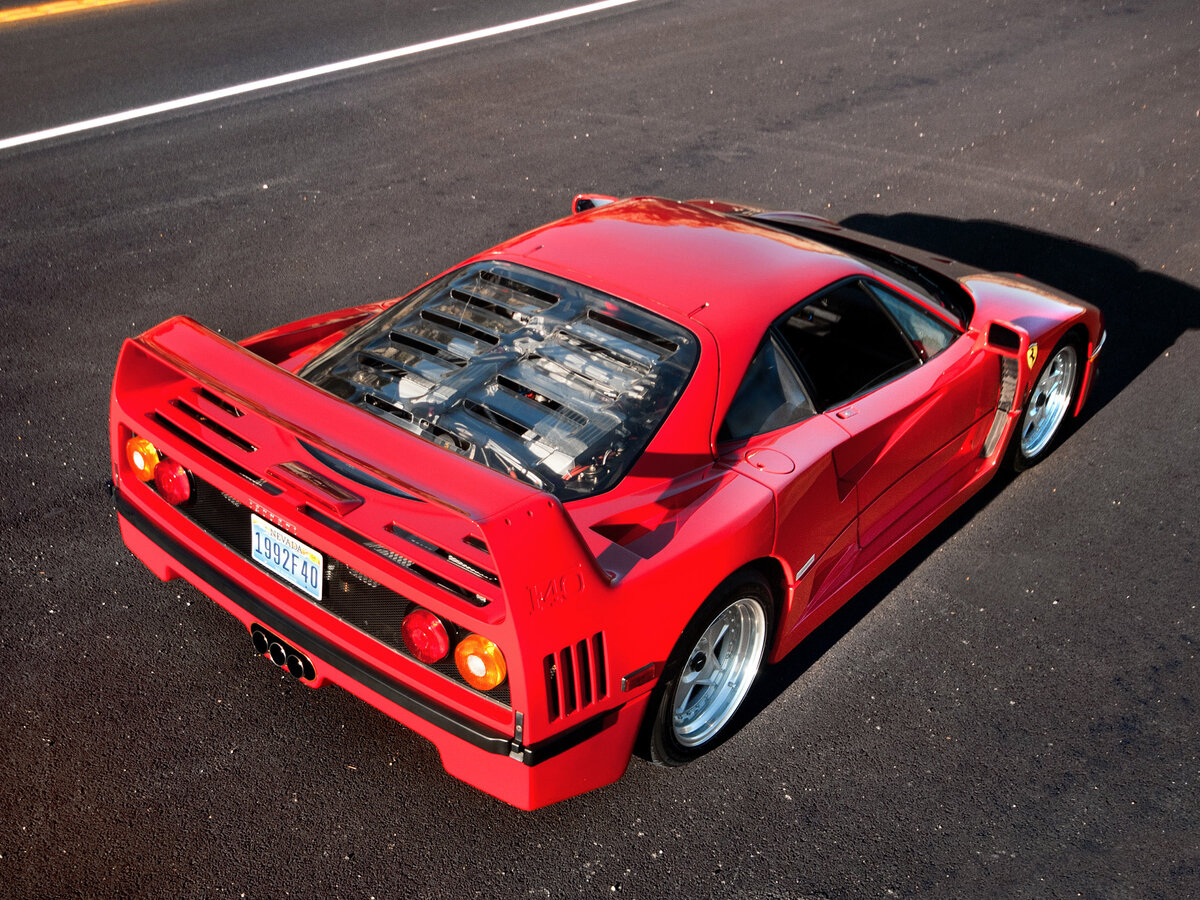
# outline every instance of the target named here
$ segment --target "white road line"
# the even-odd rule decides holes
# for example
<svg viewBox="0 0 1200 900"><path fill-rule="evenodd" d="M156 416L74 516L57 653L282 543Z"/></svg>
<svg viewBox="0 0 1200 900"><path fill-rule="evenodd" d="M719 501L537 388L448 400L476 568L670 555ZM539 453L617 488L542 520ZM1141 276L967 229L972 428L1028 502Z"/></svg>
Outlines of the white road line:
<svg viewBox="0 0 1200 900"><path fill-rule="evenodd" d="M311 68L190 96L0 140L0 150L43 141L62 136L95 129L218 100L362 67L460 44L523 30L637 2L642 0L600 0L588 4L395 49Z"/></svg>

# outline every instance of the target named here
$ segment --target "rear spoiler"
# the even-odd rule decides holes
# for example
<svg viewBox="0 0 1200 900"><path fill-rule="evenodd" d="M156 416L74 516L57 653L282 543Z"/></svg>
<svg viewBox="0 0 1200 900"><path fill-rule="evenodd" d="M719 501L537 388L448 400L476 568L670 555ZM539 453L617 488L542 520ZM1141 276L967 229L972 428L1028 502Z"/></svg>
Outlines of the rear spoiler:
<svg viewBox="0 0 1200 900"><path fill-rule="evenodd" d="M187 317L177 316L126 342L118 366L112 404L131 422L143 419L147 412L134 398L139 355L145 353L192 381L306 443L396 488L476 523L483 535L513 611L541 612L540 605L565 591L605 584L609 581L558 498L426 441L299 378Z"/></svg>

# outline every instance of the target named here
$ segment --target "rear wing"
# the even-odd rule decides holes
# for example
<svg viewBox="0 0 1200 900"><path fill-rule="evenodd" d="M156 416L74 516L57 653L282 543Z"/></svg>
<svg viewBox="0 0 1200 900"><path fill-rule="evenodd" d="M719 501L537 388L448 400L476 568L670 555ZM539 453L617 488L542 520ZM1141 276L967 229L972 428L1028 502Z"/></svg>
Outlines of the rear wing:
<svg viewBox="0 0 1200 900"><path fill-rule="evenodd" d="M197 472L218 482L237 475L248 493L273 507L286 500L326 529L341 533L421 575L434 586L454 585L460 598L482 607L504 596L509 602L493 607L487 620L511 612L542 613L564 595L609 584L607 578L560 502L553 496L426 441L297 377L186 317L174 317L124 344L113 385L111 437L116 460L128 431L152 435L197 463Z"/></svg>

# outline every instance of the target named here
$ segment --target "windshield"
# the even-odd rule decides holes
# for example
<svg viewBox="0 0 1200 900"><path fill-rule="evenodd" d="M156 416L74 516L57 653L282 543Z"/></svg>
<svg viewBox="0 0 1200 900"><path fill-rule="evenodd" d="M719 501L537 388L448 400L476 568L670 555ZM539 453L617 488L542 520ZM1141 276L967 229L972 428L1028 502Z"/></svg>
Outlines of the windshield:
<svg viewBox="0 0 1200 900"><path fill-rule="evenodd" d="M521 266L492 260L455 270L384 312L302 369L301 377L431 442L566 499L598 493L615 486L647 444L679 397L699 354L694 336L681 326L599 291Z"/></svg>

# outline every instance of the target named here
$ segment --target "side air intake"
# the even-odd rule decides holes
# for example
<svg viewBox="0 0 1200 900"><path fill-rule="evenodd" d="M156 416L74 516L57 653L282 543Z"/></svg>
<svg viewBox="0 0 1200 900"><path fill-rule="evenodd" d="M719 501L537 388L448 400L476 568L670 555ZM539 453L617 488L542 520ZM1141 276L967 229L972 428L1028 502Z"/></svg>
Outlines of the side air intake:
<svg viewBox="0 0 1200 900"><path fill-rule="evenodd" d="M590 638L579 641L545 657L543 663L547 694L549 718L552 722L586 710L606 697L608 693L603 632L598 632Z"/></svg>

